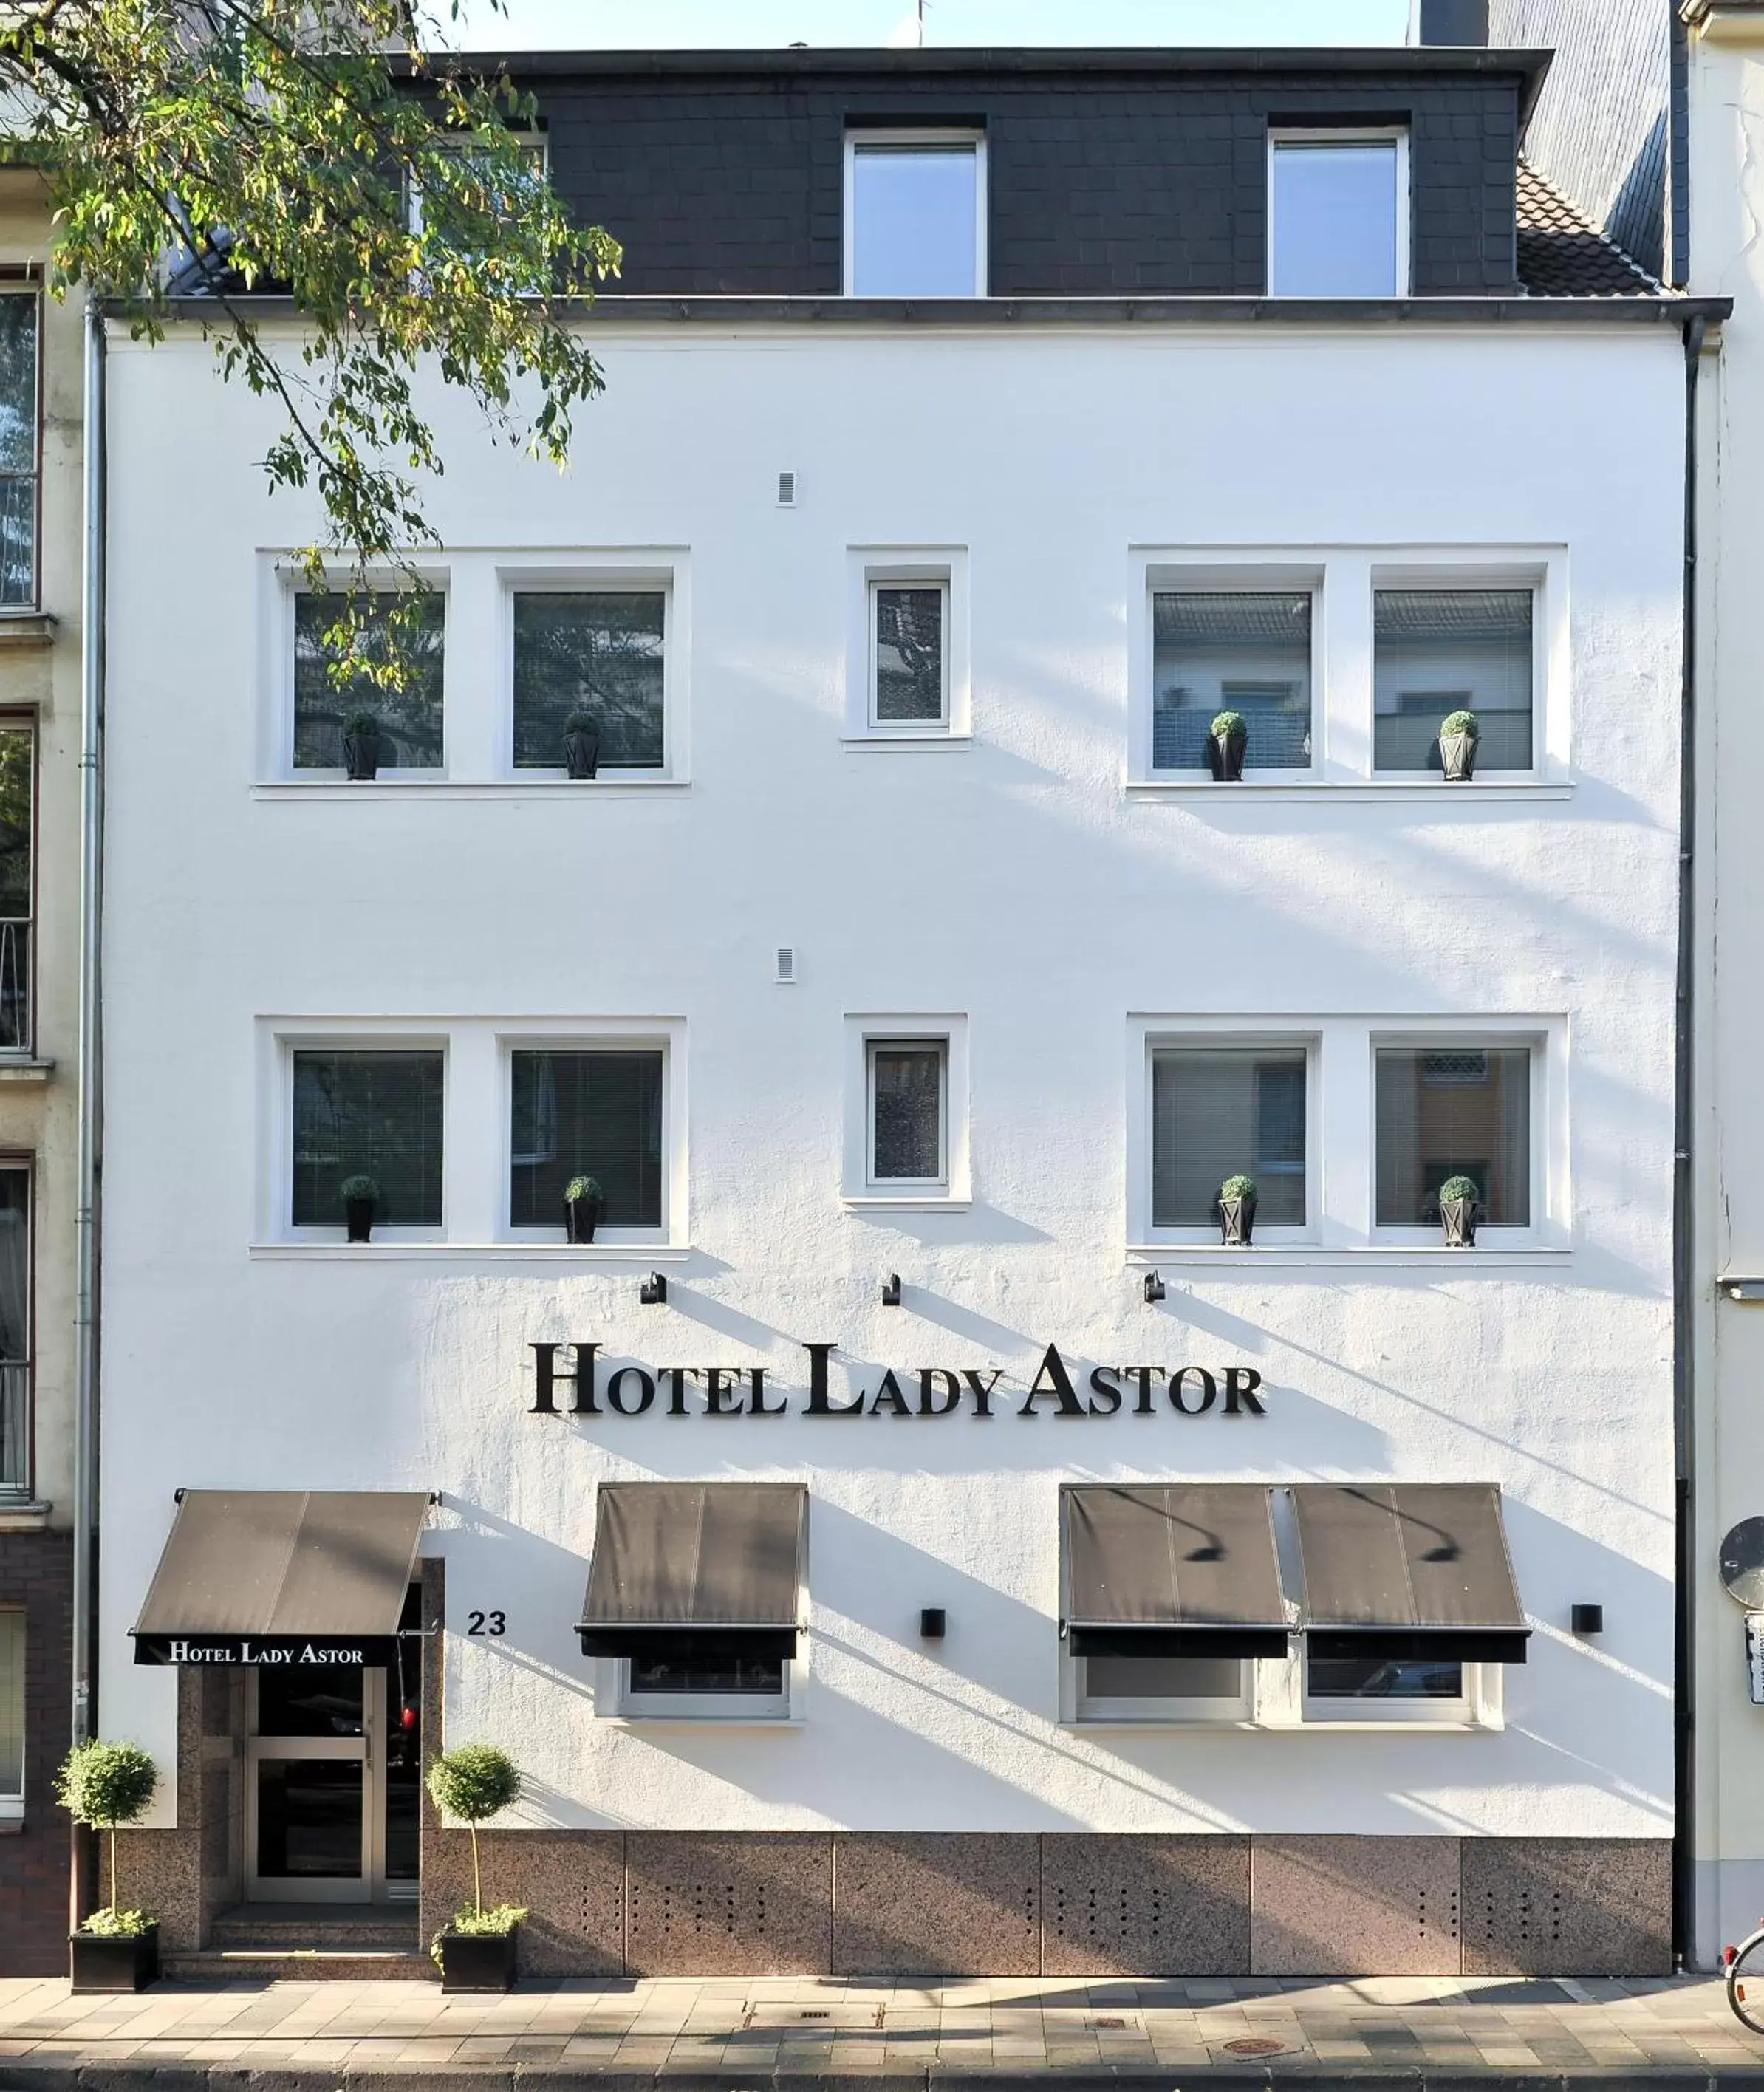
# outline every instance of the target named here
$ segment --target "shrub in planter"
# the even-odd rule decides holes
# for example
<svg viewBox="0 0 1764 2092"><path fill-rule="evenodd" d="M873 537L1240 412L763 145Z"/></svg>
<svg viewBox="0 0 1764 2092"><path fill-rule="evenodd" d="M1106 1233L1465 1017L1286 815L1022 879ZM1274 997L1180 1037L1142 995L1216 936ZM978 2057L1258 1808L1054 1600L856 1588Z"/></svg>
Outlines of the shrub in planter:
<svg viewBox="0 0 1764 2092"><path fill-rule="evenodd" d="M1258 1195L1256 1179L1246 1174L1234 1174L1223 1180L1216 1201L1221 1220L1222 1243L1228 1246L1247 1246L1252 1243L1253 1224Z"/></svg>
<svg viewBox="0 0 1764 2092"><path fill-rule="evenodd" d="M1472 778L1479 737L1479 724L1474 713L1467 710L1456 710L1447 715L1440 724L1438 739L1443 776L1447 781L1468 781Z"/></svg>
<svg viewBox="0 0 1764 2092"><path fill-rule="evenodd" d="M1454 1175L1444 1180L1438 1195L1446 1247L1474 1247L1481 1202L1476 1181L1464 1175Z"/></svg>
<svg viewBox="0 0 1764 2092"><path fill-rule="evenodd" d="M1242 713L1228 709L1215 715L1210 724L1207 749L1208 763L1215 781L1240 781L1243 776L1248 729Z"/></svg>
<svg viewBox="0 0 1764 2092"><path fill-rule="evenodd" d="M343 721L343 742L347 776L351 781L374 781L382 756L382 736L378 716L366 709L349 711Z"/></svg>
<svg viewBox="0 0 1764 2092"><path fill-rule="evenodd" d="M339 1191L345 1208L348 1242L365 1243L370 1240L372 1222L380 1196L380 1188L376 1179L365 1174L352 1174L343 1180Z"/></svg>
<svg viewBox="0 0 1764 2092"><path fill-rule="evenodd" d="M593 1243L595 1229L604 1210L603 1194L597 1180L590 1175L577 1175L567 1183L564 1194L567 1238L571 1244L586 1244Z"/></svg>
<svg viewBox="0 0 1764 2092"><path fill-rule="evenodd" d="M593 780L597 773L599 740L599 723L592 715L575 711L566 719L564 732L564 749L568 776L573 780Z"/></svg>
<svg viewBox="0 0 1764 2092"><path fill-rule="evenodd" d="M88 1917L69 1939L72 1988L77 1992L133 1992L158 1978L158 1923L147 1911L119 1907L117 1829L137 1821L145 1812L158 1785L157 1769L149 1754L135 1744L92 1740L70 1750L55 1780L56 1799L77 1822L108 1833L110 1901Z"/></svg>
<svg viewBox="0 0 1764 2092"><path fill-rule="evenodd" d="M492 1744L465 1744L437 1757L426 1779L430 1798L439 1810L466 1822L471 1835L473 1899L469 1908L461 1908L433 1941L430 1953L441 1969L443 1990L505 1990L512 1986L517 1969L518 1926L528 1913L525 1907L504 1903L486 1911L483 1906L478 1826L518 1800L521 1789L521 1774L508 1755Z"/></svg>

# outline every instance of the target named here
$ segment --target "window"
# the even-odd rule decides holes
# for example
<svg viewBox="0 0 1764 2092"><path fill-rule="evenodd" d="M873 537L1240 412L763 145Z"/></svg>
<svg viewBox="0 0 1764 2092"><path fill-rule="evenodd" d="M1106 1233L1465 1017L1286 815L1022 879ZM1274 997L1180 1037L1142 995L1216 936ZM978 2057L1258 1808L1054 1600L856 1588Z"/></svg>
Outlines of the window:
<svg viewBox="0 0 1764 2092"><path fill-rule="evenodd" d="M1079 1659L1078 1718L1081 1720L1163 1722L1200 1719L1248 1720L1252 1708L1247 1665L1238 1658L1091 1657Z"/></svg>
<svg viewBox="0 0 1764 2092"><path fill-rule="evenodd" d="M1380 772L1440 770L1439 727L1448 714L1460 710L1472 711L1477 719L1479 768L1523 772L1533 767L1533 591L1520 589L1379 589L1374 594L1374 763Z"/></svg>
<svg viewBox="0 0 1764 2092"><path fill-rule="evenodd" d="M35 734L30 725L0 724L0 1052L30 1053L34 1041L32 1005L35 751Z"/></svg>
<svg viewBox="0 0 1764 2092"><path fill-rule="evenodd" d="M622 1663L621 1710L628 1715L716 1716L739 1719L785 1715L788 1711L789 1661L733 1653L711 1645L700 1648L688 1636L677 1638L674 1645L629 1658Z"/></svg>
<svg viewBox="0 0 1764 2092"><path fill-rule="evenodd" d="M943 298L984 296L986 291L984 142L977 134L901 132L846 135L845 292L854 296Z"/></svg>
<svg viewBox="0 0 1764 2092"><path fill-rule="evenodd" d="M1217 1225L1219 1186L1229 1176L1250 1174L1257 1183L1256 1227L1304 1225L1307 1220L1307 1052L1304 1047L1196 1046L1157 1048L1152 1055L1153 1225L1202 1229Z"/></svg>
<svg viewBox="0 0 1764 2092"><path fill-rule="evenodd" d="M38 599L36 564L40 432L38 355L39 299L34 289L11 289L0 295L0 607L19 607L33 606Z"/></svg>
<svg viewBox="0 0 1764 2092"><path fill-rule="evenodd" d="M1406 133L1389 131L1271 133L1269 168L1269 287L1272 296L1310 297L1388 297L1408 292L1408 208Z"/></svg>
<svg viewBox="0 0 1764 2092"><path fill-rule="evenodd" d="M1532 1216L1531 1096L1533 1052L1528 1046L1471 1047L1443 1043L1424 1047L1380 1048L1376 1050L1376 1222L1380 1226L1438 1226L1440 1219L1438 1190L1448 1178L1461 1174L1476 1182L1482 1221L1490 1226L1528 1227Z"/></svg>
<svg viewBox="0 0 1764 2092"><path fill-rule="evenodd" d="M292 1056L293 1118L292 1221L296 1227L340 1226L347 1218L340 1186L351 1176L368 1175L378 1186L374 1225L438 1228L443 1222L443 1053L439 1049L298 1049Z"/></svg>
<svg viewBox="0 0 1764 2092"><path fill-rule="evenodd" d="M543 132L511 133L517 155L509 179L499 185L491 159L469 133L443 141L428 184L410 183L408 197L408 221L412 235L421 240L431 274L437 262L465 257L475 262L487 262L506 271L511 258L511 243L504 236L506 227L519 222L537 194L545 189L548 179L547 140ZM529 278L517 287L537 295L549 290L549 283Z"/></svg>
<svg viewBox="0 0 1764 2092"><path fill-rule="evenodd" d="M1234 710L1243 715L1247 728L1246 766L1253 768L1304 768L1311 764L1311 655L1312 600L1310 593L1235 592L1156 593L1153 597L1153 769L1199 769L1204 766L1212 720L1221 710Z"/></svg>
<svg viewBox="0 0 1764 2092"><path fill-rule="evenodd" d="M515 1228L563 1226L564 1186L576 1176L590 1176L600 1186L603 1202L599 1223L612 1228L659 1228L662 1225L664 1054L659 1048L633 1051L517 1050L511 1054L512 1091L510 1220Z"/></svg>
<svg viewBox="0 0 1764 2092"><path fill-rule="evenodd" d="M1436 1724L1442 1727L1499 1725L1502 1693L1502 1666L1438 1658L1334 1656L1321 1658L1305 1652L1302 1656L1302 1721L1314 1723L1388 1723L1407 1726Z"/></svg>
<svg viewBox="0 0 1764 2092"><path fill-rule="evenodd" d="M28 1167L0 1167L0 1498L29 1498L32 1489L32 1175Z"/></svg>
<svg viewBox="0 0 1764 2092"><path fill-rule="evenodd" d="M598 767L603 770L659 769L664 765L664 702L667 597L664 591L608 590L578 592L519 591L513 596L513 750L517 768L564 768L564 739L567 722L578 715L590 720L598 737Z"/></svg>
<svg viewBox="0 0 1764 2092"><path fill-rule="evenodd" d="M24 1785L25 1696L25 1613L21 1607L0 1608L0 1802L22 1800Z"/></svg>
<svg viewBox="0 0 1764 2092"><path fill-rule="evenodd" d="M880 1185L940 1185L947 1180L946 1107L948 1088L948 1041L925 1039L899 1041L871 1040L867 1048L871 1182Z"/></svg>
<svg viewBox="0 0 1764 2092"><path fill-rule="evenodd" d="M874 584L871 590L871 667L870 724L876 727L941 725L949 718L948 585L939 581L920 584Z"/></svg>
<svg viewBox="0 0 1764 2092"><path fill-rule="evenodd" d="M335 656L325 636L344 610L341 594L299 594L294 599L293 767L296 770L340 770L344 767L344 725L348 715L361 710L373 714L379 726L382 767L401 770L435 769L443 763L443 685L446 599L437 591L422 596L413 607L413 624L405 624L401 636L406 664L403 687L381 686L363 669L339 685L330 673ZM386 592L373 596L361 646L370 661L388 656L392 633L388 615L397 598Z"/></svg>

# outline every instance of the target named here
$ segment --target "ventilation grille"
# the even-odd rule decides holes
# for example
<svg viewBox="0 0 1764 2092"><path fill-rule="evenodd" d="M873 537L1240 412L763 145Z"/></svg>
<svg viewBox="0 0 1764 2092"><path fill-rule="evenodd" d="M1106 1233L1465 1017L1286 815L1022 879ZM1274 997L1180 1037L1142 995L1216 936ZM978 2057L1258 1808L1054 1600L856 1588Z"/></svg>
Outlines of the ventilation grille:
<svg viewBox="0 0 1764 2092"><path fill-rule="evenodd" d="M793 983L797 979L795 952L793 947L781 946L776 949L776 981L780 983Z"/></svg>
<svg viewBox="0 0 1764 2092"><path fill-rule="evenodd" d="M793 507L796 505L797 495L797 474L793 471L780 471L778 475L777 486L777 504L781 507Z"/></svg>
<svg viewBox="0 0 1764 2092"><path fill-rule="evenodd" d="M1422 1083L1429 1087L1481 1086L1488 1080L1488 1062L1486 1052L1463 1050L1425 1053L1421 1057Z"/></svg>

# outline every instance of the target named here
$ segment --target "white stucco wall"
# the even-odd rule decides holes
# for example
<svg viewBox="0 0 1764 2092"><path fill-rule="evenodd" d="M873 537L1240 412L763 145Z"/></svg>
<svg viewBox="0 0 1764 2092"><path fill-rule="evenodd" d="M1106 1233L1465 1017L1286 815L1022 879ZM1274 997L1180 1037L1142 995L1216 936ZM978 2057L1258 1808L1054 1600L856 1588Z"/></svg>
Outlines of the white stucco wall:
<svg viewBox="0 0 1764 2092"><path fill-rule="evenodd" d="M1667 1835L1671 1793L1670 1166L1680 419L1679 344L1670 329L914 331L606 327L607 386L566 477L491 451L454 409L433 520L475 570L656 547L690 565L689 785L594 794L466 784L498 671L487 590L456 584L448 698L460 727L447 786L264 790L266 589L311 512L262 486L266 413L215 381L202 345L113 346L102 1727L172 1754L174 1675L130 1666L128 1635L182 1485L442 1489L430 1546L448 1559L447 1735L504 1741L532 1775L526 1821L592 1825ZM1063 1479L1162 1477L1482 1479L1502 1485L1533 1658L1506 1678L1504 1729L1449 1735L1087 1731L1059 1725L1056 1487ZM1124 791L1132 649L1148 550L1293 548L1345 577L1319 645L1342 775L1370 703L1367 616L1351 607L1377 564L1524 552L1550 566L1564 636L1551 664L1550 763L1536 789L1305 785L1147 797ZM574 1633L602 1477L806 1477L811 1489L808 1670L796 1727L746 1730L596 1720ZM1127 1105L1136 1019L1214 1016L1322 1036L1313 1101L1320 1239L1310 1248L1164 1255L1168 1299L1148 1308L1130 1247ZM493 1027L571 1032L611 1017L682 1027L689 1191L672 1254L486 1248L499 1164ZM1256 1365L1267 1381L1267 1417L638 1419L583 1424L527 1416L529 1342L581 1338L650 1364L763 1365L799 1401L804 1340L837 1341L858 1380L888 1365L1002 1366L1017 1391L1050 1341L1074 1361ZM268 1240L273 1031L362 1017L453 1029L448 1244L342 1254ZM1465 1256L1368 1246L1369 1035L1438 1018L1519 1021L1552 1040L1546 1207L1533 1247ZM877 754L842 746L850 547L965 547L972 671L972 748ZM845 1018L922 1011L965 1015L971 1061L972 1208L902 1215L841 1203ZM507 1612L500 1643L463 1638L469 1609ZM1566 1632L1577 1600L1606 1606L1598 1642ZM927 1605L949 1611L940 1649L916 1639ZM665 1308L637 1302L651 1264L669 1277ZM781 944L798 949L799 983L773 984ZM779 469L801 475L797 509L775 506Z"/></svg>

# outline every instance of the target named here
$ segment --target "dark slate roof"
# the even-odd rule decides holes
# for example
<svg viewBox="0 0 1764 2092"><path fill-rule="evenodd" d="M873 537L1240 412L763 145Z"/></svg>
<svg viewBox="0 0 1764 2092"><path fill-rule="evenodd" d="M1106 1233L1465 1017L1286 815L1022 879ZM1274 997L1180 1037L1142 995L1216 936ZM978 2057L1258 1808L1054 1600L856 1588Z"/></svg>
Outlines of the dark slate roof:
<svg viewBox="0 0 1764 2092"><path fill-rule="evenodd" d="M1522 158L1517 162L1516 204L1517 274L1528 293L1541 296L1658 296L1662 287Z"/></svg>

